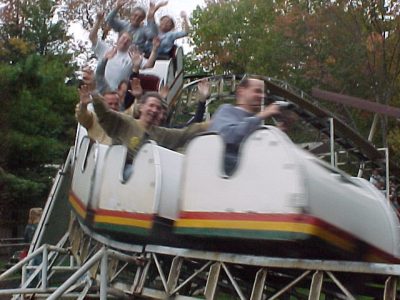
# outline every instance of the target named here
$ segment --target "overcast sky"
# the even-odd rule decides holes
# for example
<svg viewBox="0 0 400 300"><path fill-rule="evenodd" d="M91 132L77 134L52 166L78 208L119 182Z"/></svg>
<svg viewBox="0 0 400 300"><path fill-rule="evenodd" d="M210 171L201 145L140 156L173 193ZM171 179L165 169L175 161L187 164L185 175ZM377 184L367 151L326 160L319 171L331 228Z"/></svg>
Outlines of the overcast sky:
<svg viewBox="0 0 400 300"><path fill-rule="evenodd" d="M179 15L180 11L184 10L185 11L189 14L195 9L197 5L203 6L204 4L204 0L169 0L167 6L165 7L169 10L171 10L174 14Z"/></svg>

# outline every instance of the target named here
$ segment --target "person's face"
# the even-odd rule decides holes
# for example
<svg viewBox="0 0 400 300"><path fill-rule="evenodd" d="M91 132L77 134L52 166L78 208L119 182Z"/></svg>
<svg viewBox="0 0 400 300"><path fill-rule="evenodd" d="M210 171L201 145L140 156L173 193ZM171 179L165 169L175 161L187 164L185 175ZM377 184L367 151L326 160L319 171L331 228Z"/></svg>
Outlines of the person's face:
<svg viewBox="0 0 400 300"><path fill-rule="evenodd" d="M132 39L129 33L125 32L119 38L117 42L117 49L121 51L128 51L129 48L132 43Z"/></svg>
<svg viewBox="0 0 400 300"><path fill-rule="evenodd" d="M247 87L243 87L239 89L238 93L242 103L243 107L248 110L255 113L259 112L264 98L264 82L261 80L255 79L251 79L249 80L249 84Z"/></svg>
<svg viewBox="0 0 400 300"><path fill-rule="evenodd" d="M160 112L156 120L155 119L154 125L159 126L161 126L164 122L166 120L167 114L167 110L163 107L162 107Z"/></svg>
<svg viewBox="0 0 400 300"><path fill-rule="evenodd" d="M111 110L118 111L119 109L119 98L117 94L106 94L105 96L104 94L104 99L108 106Z"/></svg>
<svg viewBox="0 0 400 300"><path fill-rule="evenodd" d="M161 32L167 32L171 31L174 27L174 24L171 18L167 16L165 16L160 19L160 23L159 28Z"/></svg>
<svg viewBox="0 0 400 300"><path fill-rule="evenodd" d="M127 83L123 82L123 84L122 82L118 88L118 91L117 91L120 98L121 99L123 99L124 98L126 93L128 89L128 87Z"/></svg>
<svg viewBox="0 0 400 300"><path fill-rule="evenodd" d="M158 99L154 97L149 97L145 103L141 104L140 111L140 120L144 122L147 125L160 125L156 123L159 122L160 116L162 112L162 107L159 99Z"/></svg>
<svg viewBox="0 0 400 300"><path fill-rule="evenodd" d="M141 11L137 9L135 10L133 10L130 20L132 25L135 27L140 27L141 25L141 24L145 18L145 16L142 11Z"/></svg>

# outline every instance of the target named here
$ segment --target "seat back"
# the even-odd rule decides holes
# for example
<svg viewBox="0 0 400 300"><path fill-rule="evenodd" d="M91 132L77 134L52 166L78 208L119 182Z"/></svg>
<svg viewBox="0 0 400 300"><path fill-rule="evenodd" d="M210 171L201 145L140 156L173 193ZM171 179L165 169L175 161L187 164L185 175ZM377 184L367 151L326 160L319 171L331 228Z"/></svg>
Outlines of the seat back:
<svg viewBox="0 0 400 300"><path fill-rule="evenodd" d="M102 175L102 182L96 208L101 214L107 214L107 212L116 212L137 214L149 217L156 215L172 219L176 217L177 213L182 155L159 146L151 142L142 146L138 152L133 162L133 171L130 177L124 182L123 173L127 151L126 147L118 145L111 146L108 151L105 158L104 167L105 172Z"/></svg>
<svg viewBox="0 0 400 300"><path fill-rule="evenodd" d="M209 134L197 137L190 142L186 151L181 199L181 211L190 212L248 212L271 213L297 213L305 203L298 200L305 199L305 191L299 176L300 171L294 159L291 155L292 151L285 142L285 138L280 135L280 131L272 127L267 129L258 130L249 136L241 147L239 155L237 168L231 177L227 177L223 170L225 146L221 136L214 134Z"/></svg>
<svg viewBox="0 0 400 300"><path fill-rule="evenodd" d="M76 130L75 138L74 149L73 162L75 162L78 156L80 149L83 140L88 134L87 130L83 126L78 123Z"/></svg>
<svg viewBox="0 0 400 300"><path fill-rule="evenodd" d="M93 200L97 198L100 189L101 179L101 175L103 171L104 164L104 158L108 148L108 146L96 143L92 144L90 139L86 136L82 140L76 160L73 172L71 187L70 201L75 210L82 218L86 218L87 211L91 209Z"/></svg>
<svg viewBox="0 0 400 300"><path fill-rule="evenodd" d="M139 74L138 79L139 77L142 88L144 92L153 91L159 91L160 87L160 78L157 76L149 74Z"/></svg>

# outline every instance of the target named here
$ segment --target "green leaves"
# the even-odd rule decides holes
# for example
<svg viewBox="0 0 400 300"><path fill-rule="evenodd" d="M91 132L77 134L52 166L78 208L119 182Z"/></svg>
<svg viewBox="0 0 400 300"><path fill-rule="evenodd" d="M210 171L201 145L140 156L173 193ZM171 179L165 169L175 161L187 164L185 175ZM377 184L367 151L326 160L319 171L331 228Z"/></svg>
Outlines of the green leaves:
<svg viewBox="0 0 400 300"><path fill-rule="evenodd" d="M192 21L194 29L193 39L196 46L194 51L200 55L202 64L208 69L213 69L217 74L222 73L241 73L245 72L266 74L272 64L270 60L276 56L276 48L279 43L279 36L275 35L272 30L277 14L275 10L273 2L257 0L237 1L215 1L207 6L204 10L198 9L194 11Z"/></svg>
<svg viewBox="0 0 400 300"><path fill-rule="evenodd" d="M66 64L63 56L41 56L34 54L12 65L6 64L0 64L0 84L5 87L2 91L1 101L2 109L0 127L3 134L2 144L0 148L0 165L3 169L3 175L4 190L2 194L10 203L24 199L23 194L29 190L29 199L24 205L40 204L45 199L56 169L46 167L47 165L62 164L68 149L73 142L75 124L73 110L77 97L76 88L65 85L65 78L71 75L70 67Z"/></svg>

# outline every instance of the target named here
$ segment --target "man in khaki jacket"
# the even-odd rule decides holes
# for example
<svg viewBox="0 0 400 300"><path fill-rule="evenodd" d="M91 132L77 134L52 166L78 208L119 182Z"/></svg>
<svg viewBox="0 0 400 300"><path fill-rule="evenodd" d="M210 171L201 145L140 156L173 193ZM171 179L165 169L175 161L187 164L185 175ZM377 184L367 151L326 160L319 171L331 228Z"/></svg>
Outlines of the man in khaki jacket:
<svg viewBox="0 0 400 300"><path fill-rule="evenodd" d="M112 145L112 140L106 133L99 123L96 114L92 111L88 110L88 105L91 101L89 89L86 85L82 85L79 90L80 102L76 106L75 111L75 115L77 120L82 126L86 128L88 135L91 139L96 141L102 144L108 145ZM105 102L108 107L114 111L118 111L119 107L119 95L115 92L106 92L103 97Z"/></svg>

